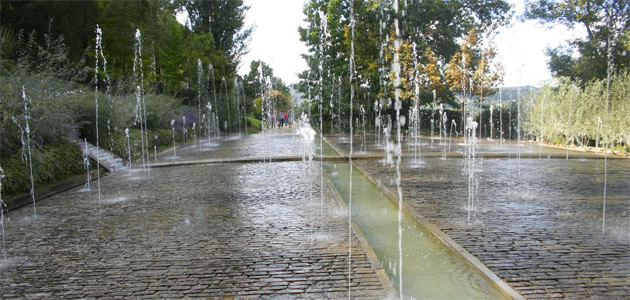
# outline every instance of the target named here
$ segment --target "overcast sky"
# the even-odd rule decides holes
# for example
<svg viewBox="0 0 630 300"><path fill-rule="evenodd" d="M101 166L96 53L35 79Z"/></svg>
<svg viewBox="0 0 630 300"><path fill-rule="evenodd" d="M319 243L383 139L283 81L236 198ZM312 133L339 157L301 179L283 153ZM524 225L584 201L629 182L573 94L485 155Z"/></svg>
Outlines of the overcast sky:
<svg viewBox="0 0 630 300"><path fill-rule="evenodd" d="M274 71L274 75L281 78L287 83L297 82L297 74L306 69L306 64L301 55L307 52L305 44L299 41L298 26L305 26L304 17L302 10L305 0L244 0L250 8L247 13L246 24L255 26L249 46L250 51L243 59L238 74L245 74L249 72L251 61L260 59L270 65ZM550 29L538 24L534 21L528 21L523 23L519 22L507 28L501 28L494 40L498 50L499 58L505 69L504 86L529 85L539 86L545 80L549 80L551 76L547 68L547 59L544 53L545 47L550 46L555 47L569 38L584 35L583 30L576 29L569 30L563 26L556 26ZM516 7L517 14L522 12L524 4L522 0L507 0Z"/></svg>

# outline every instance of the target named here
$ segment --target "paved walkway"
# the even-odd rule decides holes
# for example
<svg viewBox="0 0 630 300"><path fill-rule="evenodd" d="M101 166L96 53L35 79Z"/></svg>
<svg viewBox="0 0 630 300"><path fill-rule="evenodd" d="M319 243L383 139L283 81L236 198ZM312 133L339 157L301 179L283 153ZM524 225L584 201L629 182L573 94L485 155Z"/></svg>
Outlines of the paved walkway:
<svg viewBox="0 0 630 300"><path fill-rule="evenodd" d="M574 299L593 298L597 299L626 298L630 295L630 175L630 160L608 159L608 167L605 234L602 234L603 221L604 159L546 159L546 154L557 150L543 151L539 160L537 147L522 149L537 158L518 160L514 158L478 159L476 163L477 194L469 223L468 218L468 191L467 178L463 172L463 159L441 159L439 145L431 152L426 141L421 167L414 162L411 148L404 147L406 156L401 167L403 198L411 207L445 232L454 240L479 259L527 299L563 298ZM376 160L358 160L354 162L361 166L373 177L395 190L395 169ZM571 157L584 157L583 153L571 152ZM489 144L480 149L494 149Z"/></svg>
<svg viewBox="0 0 630 300"><path fill-rule="evenodd" d="M247 299L346 298L348 291L348 227L345 212L327 189L324 200L319 199L319 177L309 175L309 171L319 175L317 163L309 167L307 162L275 162L271 163L197 165L152 169L149 177L145 171L121 172L101 178L101 199L99 204L95 181L90 192L76 189L54 196L38 203L36 219L29 207L10 212L5 221L6 259L0 258L0 292L2 298L104 298L108 299L233 297ZM364 299L382 299L388 296L355 236L352 237L351 293L354 297ZM291 134L274 136L254 136L241 138L236 142L262 149L265 142L284 140L294 149L300 149L302 141ZM230 153L231 146L214 147L217 152ZM183 157L194 158L192 154L177 151Z"/></svg>

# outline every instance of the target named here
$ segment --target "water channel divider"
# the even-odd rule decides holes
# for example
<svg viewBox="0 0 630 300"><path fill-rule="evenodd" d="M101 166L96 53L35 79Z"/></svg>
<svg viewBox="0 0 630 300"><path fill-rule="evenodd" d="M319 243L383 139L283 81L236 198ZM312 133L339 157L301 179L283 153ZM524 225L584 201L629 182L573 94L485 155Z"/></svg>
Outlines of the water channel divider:
<svg viewBox="0 0 630 300"><path fill-rule="evenodd" d="M489 282L506 297L513 299L526 299L521 295L493 272L478 259L453 240L445 233L413 209L407 202L403 201L403 209L439 239L448 247L456 253L471 265ZM355 233L358 236L364 250L368 256L381 281L386 280L391 286L391 282L384 270L382 264L367 241L358 225L353 221L352 227ZM383 191L389 200L397 207L399 202L398 195L379 181L375 180L365 169L357 165L352 166L360 172L374 185ZM338 200L345 209L347 209L345 203L329 178L326 177L328 183ZM382 158L382 154L379 155L369 154L367 155L352 156L353 159L367 159ZM331 143L324 139L325 142L339 154L348 160L348 156ZM457 158L461 158L461 154L457 153ZM440 152L438 157L443 156ZM376 263L371 261L376 259ZM364 242L367 246L363 246ZM382 276L379 272L383 272Z"/></svg>
<svg viewBox="0 0 630 300"><path fill-rule="evenodd" d="M369 243L363 232L359 226L355 221L352 221L352 226L353 232L359 241L362 249L366 255L372 267L376 273L390 299L400 298L398 290L393 285L391 280L385 271L382 263ZM327 174L324 173L326 182L328 185L339 205L344 211L349 211L349 209L333 183L330 179Z"/></svg>
<svg viewBox="0 0 630 300"><path fill-rule="evenodd" d="M453 240L445 233L413 209L408 203L403 201L403 209L408 213L439 239L448 247L456 253L471 265L490 283L505 296L511 299L526 299L516 291L487 267L478 259ZM371 177L365 169L356 165L352 165L373 184L384 192L392 203L397 207L398 207L399 200L397 194L395 193L385 185Z"/></svg>

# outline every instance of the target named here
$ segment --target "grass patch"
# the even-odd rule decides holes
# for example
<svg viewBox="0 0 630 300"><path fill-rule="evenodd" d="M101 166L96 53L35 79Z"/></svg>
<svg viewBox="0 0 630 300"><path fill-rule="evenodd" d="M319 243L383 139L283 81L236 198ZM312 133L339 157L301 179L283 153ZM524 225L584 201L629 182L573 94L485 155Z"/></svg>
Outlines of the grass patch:
<svg viewBox="0 0 630 300"><path fill-rule="evenodd" d="M257 119L250 115L251 116L247 116L248 123L250 124L250 125L247 130L249 131L247 132L254 131L253 133L258 133L260 130L262 121ZM264 123L263 124L264 126Z"/></svg>

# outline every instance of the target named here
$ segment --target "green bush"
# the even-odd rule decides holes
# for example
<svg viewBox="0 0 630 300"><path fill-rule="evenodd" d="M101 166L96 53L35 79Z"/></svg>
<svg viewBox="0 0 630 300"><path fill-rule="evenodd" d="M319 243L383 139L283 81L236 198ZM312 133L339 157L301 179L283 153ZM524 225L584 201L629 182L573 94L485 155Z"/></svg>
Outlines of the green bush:
<svg viewBox="0 0 630 300"><path fill-rule="evenodd" d="M539 94L533 95L532 101L528 101L522 106L524 131L537 139L541 138L547 141L559 141L563 143L576 143L580 145L608 144L610 148L627 146L630 136L630 95L630 73L613 75L610 84L610 89L608 93L606 80L593 81L586 84L582 90L567 79L561 79L558 85L544 85Z"/></svg>
<svg viewBox="0 0 630 300"><path fill-rule="evenodd" d="M20 150L22 146L21 139L23 130L25 126L25 113L22 86L27 99L27 106L30 117L29 124L32 147L41 149L45 144L53 144L70 139L74 135L76 126L69 111L70 103L67 99L84 92L75 85L44 75L19 75L0 76L0 136L4 137L0 141L0 147L3 152L14 153Z"/></svg>
<svg viewBox="0 0 630 300"><path fill-rule="evenodd" d="M77 174L84 173L82 152L79 146L66 142L53 145L45 145L42 150L36 149L32 149L32 155L33 177L35 185L47 184L66 176ZM27 193L30 189L30 174L29 167L26 161L22 160L20 152L10 155L3 155L1 158L5 177L2 181L2 193L3 197L15 194Z"/></svg>

